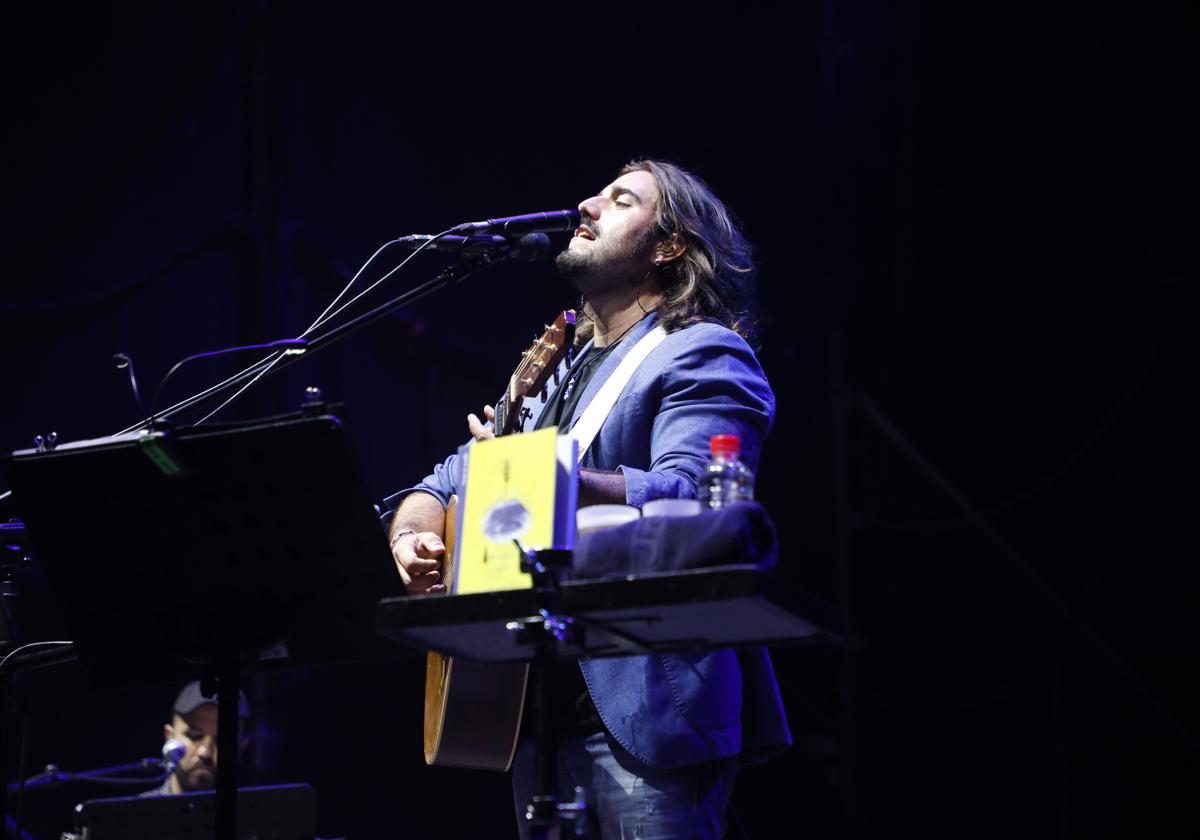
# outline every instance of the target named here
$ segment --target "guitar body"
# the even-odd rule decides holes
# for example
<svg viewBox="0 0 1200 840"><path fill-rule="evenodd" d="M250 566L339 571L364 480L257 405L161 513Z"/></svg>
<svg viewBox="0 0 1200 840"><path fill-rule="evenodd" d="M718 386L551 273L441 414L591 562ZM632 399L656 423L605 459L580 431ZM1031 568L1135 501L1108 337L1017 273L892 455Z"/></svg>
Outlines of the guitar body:
<svg viewBox="0 0 1200 840"><path fill-rule="evenodd" d="M429 652L427 656L424 717L424 749L426 764L506 771L511 766L520 730L529 671L529 664L486 664ZM556 320L524 354L502 401L496 406L496 435L519 431L523 400L542 390L572 345L575 323L574 311L566 310ZM453 592L458 497L452 495L446 515L442 580Z"/></svg>
<svg viewBox="0 0 1200 840"><path fill-rule="evenodd" d="M446 656L432 651L427 654L424 714L424 753L427 764L504 771L511 766L520 730L529 668L527 664L488 664ZM451 582L454 569L458 497L453 495L447 510L444 543L446 547L443 563L443 581Z"/></svg>

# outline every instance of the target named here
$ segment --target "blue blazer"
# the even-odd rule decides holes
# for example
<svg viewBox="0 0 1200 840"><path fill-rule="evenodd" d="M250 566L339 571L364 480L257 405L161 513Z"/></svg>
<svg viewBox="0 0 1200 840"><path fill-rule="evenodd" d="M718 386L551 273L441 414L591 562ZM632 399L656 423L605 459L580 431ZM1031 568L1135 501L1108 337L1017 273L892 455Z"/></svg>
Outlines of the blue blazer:
<svg viewBox="0 0 1200 840"><path fill-rule="evenodd" d="M695 497L697 477L709 457L709 437L716 434L738 434L745 463L756 470L763 440L770 429L775 409L773 393L751 348L735 332L715 323L698 323L668 334L635 371L583 459L581 466L624 473L628 504L639 507L656 498ZM765 649L625 657L580 661L584 678L600 716L611 735L628 751L650 766L667 769L735 755L754 761L791 743L775 677ZM388 498L388 507L393 509L402 497L416 490L433 494L444 503L466 483L462 448L417 485ZM658 317L652 312L637 325L601 364L580 399L573 422L581 416L603 384L638 340L653 328ZM534 429L542 405L536 400L525 401L532 410L523 428ZM564 364L558 379L565 384L571 372Z"/></svg>

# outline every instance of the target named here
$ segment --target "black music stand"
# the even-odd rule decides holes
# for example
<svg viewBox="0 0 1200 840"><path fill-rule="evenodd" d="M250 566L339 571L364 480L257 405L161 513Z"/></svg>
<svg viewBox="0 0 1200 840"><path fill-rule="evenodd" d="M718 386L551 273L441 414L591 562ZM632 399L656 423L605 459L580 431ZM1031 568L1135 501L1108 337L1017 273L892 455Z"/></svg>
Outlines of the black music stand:
<svg viewBox="0 0 1200 840"><path fill-rule="evenodd" d="M740 564L591 581L567 581L560 586L559 610L587 628L583 639L569 638L558 644L558 656L567 658L602 657L729 647L823 643L840 639L836 612L824 602L783 586L770 572L753 565ZM510 622L539 614L539 597L533 589L463 595L390 598L380 602L377 622L380 633L407 646L485 662L520 662L534 658L529 646L512 632L496 632Z"/></svg>
<svg viewBox="0 0 1200 840"><path fill-rule="evenodd" d="M20 513L89 681L102 688L202 678L218 695L219 754L236 757L238 693L241 670L249 666L329 663L394 654L373 631L378 598L404 592L343 426L336 416L289 416L255 423L129 435L60 446L51 451L21 451L2 459ZM218 775L218 837L232 837L236 820L236 762L228 759Z"/></svg>
<svg viewBox="0 0 1200 840"><path fill-rule="evenodd" d="M561 581L571 562L571 551L553 550L524 553L521 568L534 576L532 589L462 595L383 599L379 604L378 632L408 646L485 662L533 661L534 705L537 751L537 791L527 811L537 837L546 837L549 826L562 817L577 819L583 806L578 794L574 803L557 802L556 738L549 711L553 708L548 668L554 659L632 655L732 647L829 642L838 639L836 615L825 603L776 583L771 573L758 565L744 564L579 581Z"/></svg>
<svg viewBox="0 0 1200 840"><path fill-rule="evenodd" d="M190 840L212 834L216 817L215 798L212 792L195 792L175 795L118 797L88 800L76 806L75 828L77 836L89 840ZM237 794L239 818L236 840L259 838L277 840L312 840L316 833L316 808L314 790L306 784L241 788Z"/></svg>

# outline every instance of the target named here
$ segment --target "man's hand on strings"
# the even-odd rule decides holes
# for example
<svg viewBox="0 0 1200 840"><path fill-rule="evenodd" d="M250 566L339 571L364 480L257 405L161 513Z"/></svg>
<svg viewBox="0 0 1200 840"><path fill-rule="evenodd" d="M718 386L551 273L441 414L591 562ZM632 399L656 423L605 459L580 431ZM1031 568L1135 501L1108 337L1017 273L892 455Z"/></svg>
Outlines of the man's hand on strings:
<svg viewBox="0 0 1200 840"><path fill-rule="evenodd" d="M495 412L492 406L485 405L483 411L485 418L489 425L485 425L475 414L469 414L467 418L469 431L476 441L480 441L494 438L495 434L492 426L495 420Z"/></svg>

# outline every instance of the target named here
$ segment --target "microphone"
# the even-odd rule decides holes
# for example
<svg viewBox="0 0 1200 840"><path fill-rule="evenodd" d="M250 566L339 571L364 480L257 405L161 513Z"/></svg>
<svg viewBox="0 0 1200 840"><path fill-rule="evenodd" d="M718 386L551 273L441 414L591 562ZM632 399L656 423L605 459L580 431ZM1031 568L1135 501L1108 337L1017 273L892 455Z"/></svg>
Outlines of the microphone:
<svg viewBox="0 0 1200 840"><path fill-rule="evenodd" d="M447 235L435 241L435 237L431 235L411 235L400 238L397 242L415 250L423 245L429 243L425 249L431 251L455 252L465 256L476 254L486 249L509 243L508 238L498 235L463 236Z"/></svg>
<svg viewBox="0 0 1200 840"><path fill-rule="evenodd" d="M180 741L173 737L165 742L162 749L163 762L163 767L168 773L173 772L186 753L186 746Z"/></svg>
<svg viewBox="0 0 1200 840"><path fill-rule="evenodd" d="M436 241L432 235L412 235L399 238L397 242L415 250L427 242L431 242L426 249L448 252L455 252L464 257L476 256L494 248L509 248L498 255L502 259L509 259L526 262L540 261L549 255L551 247L550 238L545 233L527 233L515 242L505 236L495 235L461 236L447 235Z"/></svg>
<svg viewBox="0 0 1200 840"><path fill-rule="evenodd" d="M579 227L580 213L576 210L557 210L490 219L480 222L470 222L461 224L453 228L451 232L455 234L488 233L497 233L513 236L535 232L571 231Z"/></svg>

